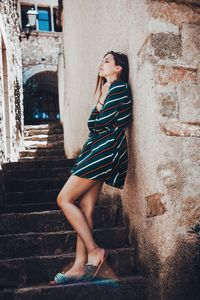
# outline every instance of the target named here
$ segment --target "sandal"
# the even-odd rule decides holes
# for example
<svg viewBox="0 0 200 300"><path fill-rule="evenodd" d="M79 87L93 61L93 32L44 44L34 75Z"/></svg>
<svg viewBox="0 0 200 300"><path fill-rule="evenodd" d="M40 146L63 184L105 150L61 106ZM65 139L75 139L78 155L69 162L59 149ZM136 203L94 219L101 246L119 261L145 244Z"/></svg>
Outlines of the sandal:
<svg viewBox="0 0 200 300"><path fill-rule="evenodd" d="M102 248L101 248L103 253L102 254L102 258L101 256L100 262L97 266L92 264L87 263L84 268L84 272L85 274L83 275L83 279L86 280L92 280L97 274L105 261L108 256L108 251ZM97 248L99 248L97 247L93 249L87 254L89 254L90 253Z"/></svg>
<svg viewBox="0 0 200 300"><path fill-rule="evenodd" d="M49 284L50 285L62 285L66 284L75 283L82 281L84 279L84 275L80 276L66 276L63 271L62 273L57 273L55 277L54 276L54 281L50 281Z"/></svg>

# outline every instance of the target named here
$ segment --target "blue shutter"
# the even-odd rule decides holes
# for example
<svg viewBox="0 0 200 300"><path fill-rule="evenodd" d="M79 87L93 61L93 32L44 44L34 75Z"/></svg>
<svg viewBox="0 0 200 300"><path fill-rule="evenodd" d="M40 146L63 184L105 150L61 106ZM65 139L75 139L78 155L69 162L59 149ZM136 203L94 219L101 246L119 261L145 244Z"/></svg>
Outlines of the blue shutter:
<svg viewBox="0 0 200 300"><path fill-rule="evenodd" d="M50 12L49 8L38 8L38 26L40 31L51 31L51 23Z"/></svg>

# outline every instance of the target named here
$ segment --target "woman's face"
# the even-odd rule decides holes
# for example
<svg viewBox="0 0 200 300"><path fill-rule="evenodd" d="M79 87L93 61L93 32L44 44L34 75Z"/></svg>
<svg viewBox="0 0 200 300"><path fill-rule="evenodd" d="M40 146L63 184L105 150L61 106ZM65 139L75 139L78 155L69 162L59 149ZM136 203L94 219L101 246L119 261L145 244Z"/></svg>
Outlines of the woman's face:
<svg viewBox="0 0 200 300"><path fill-rule="evenodd" d="M102 61L99 67L99 76L101 77L105 77L115 75L118 73L118 70L120 66L116 66L115 63L114 58L112 54L107 54L102 60Z"/></svg>

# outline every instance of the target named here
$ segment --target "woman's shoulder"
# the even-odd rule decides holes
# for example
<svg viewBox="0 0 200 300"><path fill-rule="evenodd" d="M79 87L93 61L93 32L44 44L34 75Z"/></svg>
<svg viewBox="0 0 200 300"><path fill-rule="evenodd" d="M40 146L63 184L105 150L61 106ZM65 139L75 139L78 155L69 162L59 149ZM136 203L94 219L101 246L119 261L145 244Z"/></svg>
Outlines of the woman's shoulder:
<svg viewBox="0 0 200 300"><path fill-rule="evenodd" d="M129 84L125 81L121 79L119 79L114 81L113 81L110 86L109 91L116 90L116 89L118 90L122 90L120 91L125 90L123 91L127 90L128 90L129 86Z"/></svg>
<svg viewBox="0 0 200 300"><path fill-rule="evenodd" d="M122 85L123 84L127 84L127 82L121 79L117 79L113 81L110 86L113 86L121 84Z"/></svg>

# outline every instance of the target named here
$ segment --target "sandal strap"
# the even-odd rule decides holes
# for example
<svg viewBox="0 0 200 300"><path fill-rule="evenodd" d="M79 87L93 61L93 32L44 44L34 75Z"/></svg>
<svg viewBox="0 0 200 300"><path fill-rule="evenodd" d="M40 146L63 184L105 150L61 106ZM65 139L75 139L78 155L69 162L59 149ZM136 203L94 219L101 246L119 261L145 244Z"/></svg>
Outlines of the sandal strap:
<svg viewBox="0 0 200 300"><path fill-rule="evenodd" d="M86 275L93 275L96 271L98 268L99 267L91 264L86 264L84 268L84 271Z"/></svg>
<svg viewBox="0 0 200 300"><path fill-rule="evenodd" d="M94 247L93 249L88 252L88 254L89 254L96 249L100 248L97 246L98 247Z"/></svg>

